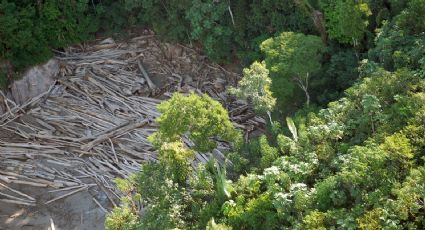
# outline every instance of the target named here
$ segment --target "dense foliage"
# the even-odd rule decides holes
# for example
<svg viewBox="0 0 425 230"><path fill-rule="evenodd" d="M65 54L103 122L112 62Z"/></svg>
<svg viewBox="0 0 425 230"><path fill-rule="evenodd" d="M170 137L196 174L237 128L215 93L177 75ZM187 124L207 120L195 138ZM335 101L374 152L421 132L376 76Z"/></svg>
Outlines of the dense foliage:
<svg viewBox="0 0 425 230"><path fill-rule="evenodd" d="M176 92L170 100L159 104L159 110L163 113L157 120L160 126L159 130L150 137L154 145L159 147L159 163L148 162L142 165L142 172L127 180L118 180L117 185L126 195L122 200L122 207L118 208L107 217L106 224L106 229L171 229L175 228L182 229L205 227L211 214L219 212L219 206L229 194L224 169L215 168L214 164L206 165L201 164L196 166L198 170L194 171L191 163L194 156L193 150L186 147L184 143L190 142L193 149L203 152L211 152L216 146L212 140L227 141L236 145L240 142L240 136L231 123L226 110L217 102L206 95L200 96L193 94L186 97ZM148 208L141 219L137 214L135 202L146 203ZM212 220L209 225L216 226ZM197 192L191 189L197 187Z"/></svg>
<svg viewBox="0 0 425 230"><path fill-rule="evenodd" d="M15 76L14 72L22 70L30 65L38 64L47 60L52 54L51 48L56 49L78 42L92 38L93 33L97 30L97 22L94 15L89 13L94 10L89 6L89 0L81 0L63 1L55 0L33 1L15 1L1 0L0 6L0 78L11 77ZM1 77L7 73L9 76Z"/></svg>
<svg viewBox="0 0 425 230"><path fill-rule="evenodd" d="M361 1L343 0L339 1L325 0L321 0L320 3L324 11L326 20L326 24L328 31L330 37L342 43L350 43L354 45L357 45L364 35L367 30L368 22L368 16L372 15L368 6L367 1Z"/></svg>
<svg viewBox="0 0 425 230"><path fill-rule="evenodd" d="M270 90L271 80L269 76L269 72L264 63L254 62L250 67L243 70L243 78L239 82L239 88L230 88L229 91L230 93L235 95L239 98L250 101L254 109L259 113L269 112L273 110L276 102L276 99L272 96L272 92Z"/></svg>
<svg viewBox="0 0 425 230"><path fill-rule="evenodd" d="M389 229L424 228L423 209L425 178L424 164L425 160L424 124L425 118L425 80L409 70L390 72L365 61L362 66L363 79L345 92L345 97L329 104L328 108L309 114L306 119L295 119L296 126L289 118L287 122L292 134L288 136L281 132L277 133L275 145L264 136L259 139L259 168L230 167L230 170L239 169L240 176L233 182L225 178L225 171L212 163L199 165L197 171L177 175L186 175L185 180L174 178L172 171L181 170L188 167L173 167L179 160L167 161L160 157L161 164L146 163L136 179L135 186L143 201L148 204L146 212L134 225L134 229L157 228L203 229L212 218L219 223L238 229L323 229L335 228L350 229L379 229L385 227ZM138 217L127 210L121 212L115 211L108 218L107 227L111 229L124 229L116 225L124 219L126 224ZM166 149L172 158L185 158L180 144ZM161 147L160 156L164 154ZM167 109L174 110L179 107Z"/></svg>
<svg viewBox="0 0 425 230"><path fill-rule="evenodd" d="M133 26L144 26L152 29L163 39L200 45L208 57L219 62L228 62L238 58L244 64L254 63L243 70L243 77L237 87L231 88L228 92L249 103L260 116L268 115L268 131L243 142L240 133L234 127L222 105L207 96L176 94L157 108L162 113L157 121L160 129L149 138L158 153L158 162L147 162L142 165L142 170L130 178L116 180L117 186L124 194L121 205L108 214L105 225L107 229L425 229L425 0L285 0L281 1L257 0L214 1L210 0L165 0L160 2L151 0L60 0L22 1L0 0L0 82L29 66L47 60L52 54L52 48L57 49L92 38L98 32L115 34ZM226 161L220 165L215 161L193 163L197 152L210 155L219 143L226 143L233 147L226 155Z"/></svg>
<svg viewBox="0 0 425 230"><path fill-rule="evenodd" d="M284 12L296 7L299 13L290 13L311 28L320 28L320 17L304 21L302 15L318 15L317 10L323 11L326 34L309 29L303 31L295 23L274 34L258 32L264 36L255 42L262 54L255 56L258 60L243 71L243 77L236 88L230 88L229 92L243 100L247 100L261 116L274 112L275 116L269 116L269 131L242 143L235 141L233 150L226 154L227 160L221 167L214 161L191 165L195 151L209 152L215 147L213 142L226 140L240 140L222 108L206 96L183 96L178 94L160 106L159 131L151 139L159 151L160 163L145 163L140 173L127 180L116 182L127 192L122 205L108 216L106 224L107 229L425 229L425 171L425 17L423 0L361 1L294 1L282 7ZM222 15L229 13L227 2L219 1L211 2L197 1L196 10L192 9L189 19L200 41L210 43L204 48L214 50L215 45L235 42L234 38L249 41L246 37L239 37L238 32L251 33L252 26L240 27L238 10L247 12L254 3L248 6L244 0L229 4L234 14L232 20ZM241 17L247 20L251 16L259 23L269 20L273 13L263 14L260 9L275 11L280 5L271 1L254 2L271 8L257 8L252 15ZM146 209L139 216L133 201L141 201ZM321 104L332 99L324 109L317 109ZM180 141L183 136L191 141L184 144ZM208 147L199 149L199 144L206 142ZM234 20L236 30L228 28ZM215 26L209 23L208 18L214 18ZM207 100L211 107L203 108ZM285 119L281 119L282 115L290 115Z"/></svg>
<svg viewBox="0 0 425 230"><path fill-rule="evenodd" d="M163 38L168 40L200 44L207 55L215 61L224 62L232 62L236 56L247 63L261 57L258 45L264 40L274 34L287 30L309 33L316 33L309 14L294 0L276 1L263 1L251 0L231 1L185 0L181 1L169 0L159 2L151 0L58 0L24 1L0 0L0 7L0 79L16 76L15 71L22 71L26 67L46 61L52 54L51 49L60 48L92 38L98 32L120 36L124 34L126 29L135 26L149 27Z"/></svg>
<svg viewBox="0 0 425 230"><path fill-rule="evenodd" d="M273 93L280 103L284 105L291 101L295 101L296 89L302 90L305 94L307 107L310 102L309 86L316 76L315 76L321 68L320 57L321 51L323 47L321 40L318 36L310 35L305 35L300 33L286 32L282 32L279 36L265 40L261 45L261 49L265 54L265 61L267 66L270 70L273 81L272 89Z"/></svg>

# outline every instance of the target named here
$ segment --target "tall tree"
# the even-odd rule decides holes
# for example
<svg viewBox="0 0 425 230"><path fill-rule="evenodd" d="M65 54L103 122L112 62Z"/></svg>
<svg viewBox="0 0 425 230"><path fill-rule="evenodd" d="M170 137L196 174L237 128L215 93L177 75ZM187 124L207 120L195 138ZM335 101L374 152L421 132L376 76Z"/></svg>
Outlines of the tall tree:
<svg viewBox="0 0 425 230"><path fill-rule="evenodd" d="M306 104L309 105L310 101L309 86L311 77L320 70L321 66L320 60L323 44L320 37L311 35L305 35L300 33L286 32L282 32L279 36L268 39L261 44L261 49L266 55L265 61L267 66L270 71L272 78L272 90L276 95L280 101L286 101L293 96L297 85L304 93L306 97Z"/></svg>
<svg viewBox="0 0 425 230"><path fill-rule="evenodd" d="M368 18L371 14L371 12L366 1L362 0L357 1L353 0L341 0L337 1L329 0L321 0L320 3L321 7L324 9L325 15L326 25L330 38L334 39L342 43L346 43L354 45L357 45L359 41L363 38L366 31L369 23Z"/></svg>
<svg viewBox="0 0 425 230"><path fill-rule="evenodd" d="M269 115L276 103L276 99L272 95L270 90L271 80L269 77L269 72L266 67L264 62L254 62L250 67L243 70L243 77L239 84L239 88L230 88L229 91L231 93L242 99L248 99L252 104L256 112L262 113L266 112Z"/></svg>

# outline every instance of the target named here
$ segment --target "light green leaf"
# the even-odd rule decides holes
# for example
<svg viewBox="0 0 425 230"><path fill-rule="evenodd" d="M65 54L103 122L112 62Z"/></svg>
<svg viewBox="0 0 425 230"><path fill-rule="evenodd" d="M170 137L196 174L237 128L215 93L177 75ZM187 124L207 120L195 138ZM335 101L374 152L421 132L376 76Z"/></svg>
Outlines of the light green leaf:
<svg viewBox="0 0 425 230"><path fill-rule="evenodd" d="M293 138L297 143L298 139L297 129L296 127L292 119L293 118L287 117L286 119L288 127L293 136Z"/></svg>

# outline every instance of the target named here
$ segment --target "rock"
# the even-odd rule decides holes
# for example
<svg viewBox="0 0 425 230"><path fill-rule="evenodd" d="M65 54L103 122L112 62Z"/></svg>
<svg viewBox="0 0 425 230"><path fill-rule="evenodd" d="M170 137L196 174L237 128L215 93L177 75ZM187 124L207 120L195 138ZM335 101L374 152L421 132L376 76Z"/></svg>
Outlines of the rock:
<svg viewBox="0 0 425 230"><path fill-rule="evenodd" d="M225 89L226 81L224 79L220 78L216 78L213 84L214 84L215 89L220 91L220 92L224 90Z"/></svg>
<svg viewBox="0 0 425 230"><path fill-rule="evenodd" d="M184 82L183 80L184 83L189 84L193 82L193 78L191 76L185 75L184 78Z"/></svg>
<svg viewBox="0 0 425 230"><path fill-rule="evenodd" d="M181 46L175 45L169 43L165 43L163 49L164 54L167 60L173 60L177 58L182 56L183 52L183 48Z"/></svg>
<svg viewBox="0 0 425 230"><path fill-rule="evenodd" d="M26 71L23 75L21 79L16 81L11 84L10 88L12 97L17 104L22 104L27 101L35 97L48 90L51 85L54 81L59 72L59 61L55 59L50 59L47 63L33 67Z"/></svg>

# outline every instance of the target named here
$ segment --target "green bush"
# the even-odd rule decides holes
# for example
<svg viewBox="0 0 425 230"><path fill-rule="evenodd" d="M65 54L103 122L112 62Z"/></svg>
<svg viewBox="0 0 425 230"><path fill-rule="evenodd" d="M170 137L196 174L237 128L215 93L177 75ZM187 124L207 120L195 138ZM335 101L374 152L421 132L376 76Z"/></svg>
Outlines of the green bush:
<svg viewBox="0 0 425 230"><path fill-rule="evenodd" d="M107 6L111 4L117 4L117 8L123 7L127 15L123 19L127 18L128 24L124 23L119 27L124 28L131 26L138 25L147 26L154 30L157 34L166 39L176 41L189 41L190 26L189 21L185 18L187 11L191 5L191 0L168 0L159 2L152 0L122 0L119 4L112 0L111 3L104 4ZM112 16L111 21L116 21ZM124 22L126 20L120 20Z"/></svg>
<svg viewBox="0 0 425 230"><path fill-rule="evenodd" d="M259 47L262 42L268 38L279 34L285 31L291 31L308 34L313 34L317 33L310 15L297 1L289 0L276 1L272 0L253 0L249 1L241 0L236 1L231 1L231 8L233 12L235 24L232 28L234 31L234 39L237 45L236 54L244 63L250 63L255 60L259 60L263 58L262 54Z"/></svg>
<svg viewBox="0 0 425 230"><path fill-rule="evenodd" d="M265 66L265 63L254 62L250 67L243 70L243 78L238 82L239 88L229 88L229 93L233 94L241 99L248 100L252 105L254 109L257 113L264 113L273 111L276 101L272 94L270 90L271 80L269 77L269 72Z"/></svg>
<svg viewBox="0 0 425 230"><path fill-rule="evenodd" d="M52 54L48 46L48 41L37 17L37 11L35 7L30 4L22 6L17 5L14 3L3 0L0 5L0 23L2 26L0 29L0 47L1 59L9 61L12 66L18 70L22 70L26 66L46 61L50 56Z"/></svg>
<svg viewBox="0 0 425 230"><path fill-rule="evenodd" d="M228 2L224 1L194 0L192 0L192 4L187 14L187 18L191 23L191 38L200 41L207 55L212 59L221 62L228 62L233 59L232 52L234 49L233 33L231 25L231 18L229 14L228 7L229 7Z"/></svg>

